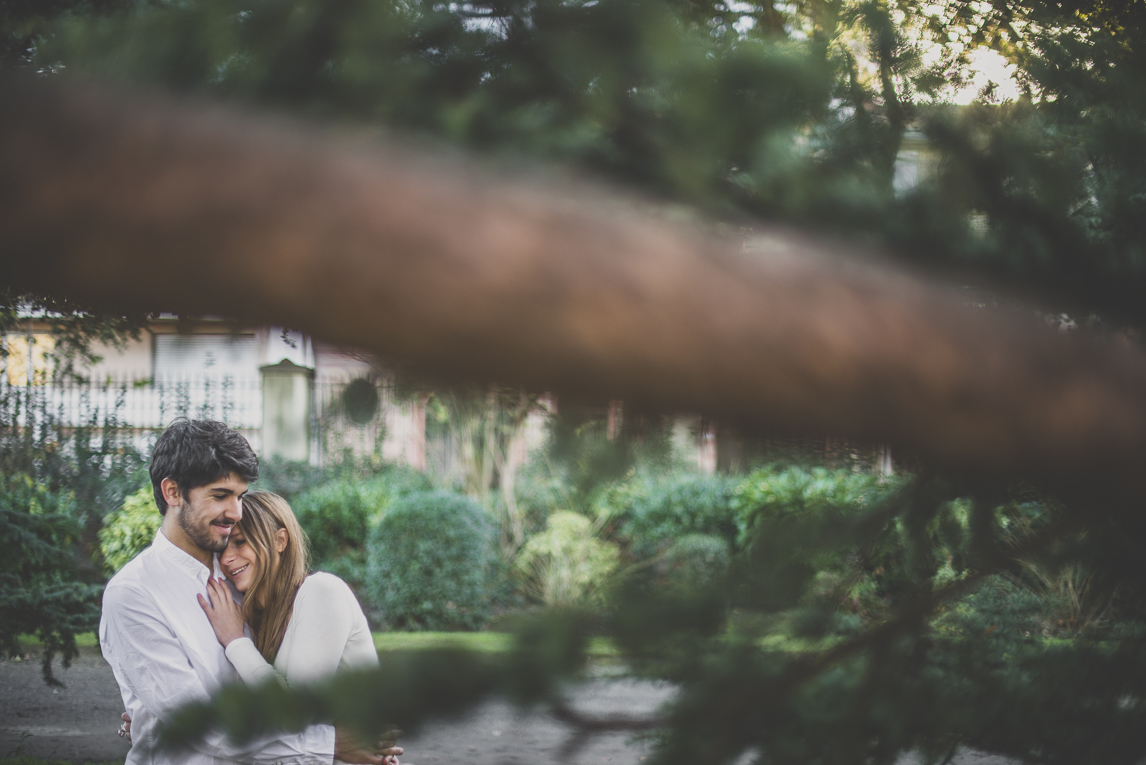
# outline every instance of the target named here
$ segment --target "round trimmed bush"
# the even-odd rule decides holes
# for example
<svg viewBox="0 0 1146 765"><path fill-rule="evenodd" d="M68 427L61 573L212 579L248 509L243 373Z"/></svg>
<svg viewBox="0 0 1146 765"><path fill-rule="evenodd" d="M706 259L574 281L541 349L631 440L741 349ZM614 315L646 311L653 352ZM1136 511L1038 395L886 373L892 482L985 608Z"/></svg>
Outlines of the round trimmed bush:
<svg viewBox="0 0 1146 765"><path fill-rule="evenodd" d="M448 630L479 629L488 618L490 606L488 593L495 556L495 528L483 507L467 497L447 491L413 493L395 501L377 525L370 530L367 551L367 596L381 611L382 618L391 628L417 630Z"/></svg>

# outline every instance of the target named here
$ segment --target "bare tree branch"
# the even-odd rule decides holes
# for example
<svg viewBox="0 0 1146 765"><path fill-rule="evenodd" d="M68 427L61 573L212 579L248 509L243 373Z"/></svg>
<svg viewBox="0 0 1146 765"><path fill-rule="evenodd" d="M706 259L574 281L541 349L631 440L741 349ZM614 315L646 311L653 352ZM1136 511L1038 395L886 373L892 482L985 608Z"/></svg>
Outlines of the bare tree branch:
<svg viewBox="0 0 1146 765"><path fill-rule="evenodd" d="M1139 465L1146 456L1146 364L1140 351L1057 333L994 310L969 307L958 292L893 269L848 248L773 228L754 250L658 217L634 201L600 188L498 174L458 160L415 153L397 143L367 144L216 107L125 95L113 91L10 82L0 85L0 236L4 279L25 288L115 307L224 315L297 327L331 342L365 348L429 374L633 401L650 408L699 412L768 428L887 440L951 467L1002 473L1104 475L1106 486L1138 497L1145 493Z"/></svg>

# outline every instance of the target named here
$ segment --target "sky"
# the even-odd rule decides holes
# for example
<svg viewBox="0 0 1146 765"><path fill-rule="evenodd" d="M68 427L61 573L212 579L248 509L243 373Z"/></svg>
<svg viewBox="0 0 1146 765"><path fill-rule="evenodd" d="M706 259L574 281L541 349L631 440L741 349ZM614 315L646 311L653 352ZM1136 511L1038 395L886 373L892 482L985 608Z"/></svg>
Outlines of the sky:
<svg viewBox="0 0 1146 765"><path fill-rule="evenodd" d="M1019 98L1020 92L1014 77L1015 67L1007 62L998 52L978 47L969 54L973 75L968 85L962 88L950 87L949 93L945 93L946 100L959 105L965 105L973 101L990 80L997 85L996 96L1000 101L1013 100ZM927 59L927 52L923 56Z"/></svg>

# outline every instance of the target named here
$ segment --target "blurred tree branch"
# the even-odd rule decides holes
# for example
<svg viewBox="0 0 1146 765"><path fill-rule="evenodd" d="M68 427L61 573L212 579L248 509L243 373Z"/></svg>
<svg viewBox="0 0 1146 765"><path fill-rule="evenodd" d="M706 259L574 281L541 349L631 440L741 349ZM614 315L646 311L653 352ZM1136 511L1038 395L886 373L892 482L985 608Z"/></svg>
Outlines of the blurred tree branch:
<svg viewBox="0 0 1146 765"><path fill-rule="evenodd" d="M1080 482L1101 469L1113 491L1141 495L1140 461L1146 456L1146 358L1133 346L1051 331L1032 318L974 306L957 290L887 267L858 249L768 228L751 248L676 222L616 193L556 178L513 177L393 145L354 143L322 130L295 129L252 115L98 88L8 80L0 88L8 108L0 119L1 266L11 287L123 310L215 313L294 326L334 342L367 348L425 373L633 401L662 410L689 410L782 430L827 430L854 437L889 440L956 469L1041 476L1053 483L1063 470Z"/></svg>

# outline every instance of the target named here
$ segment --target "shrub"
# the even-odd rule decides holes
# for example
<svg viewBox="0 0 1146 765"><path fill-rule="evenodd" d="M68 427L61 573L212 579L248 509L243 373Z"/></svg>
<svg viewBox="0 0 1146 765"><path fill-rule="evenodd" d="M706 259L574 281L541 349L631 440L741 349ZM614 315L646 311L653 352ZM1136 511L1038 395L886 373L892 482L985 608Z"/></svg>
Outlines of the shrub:
<svg viewBox="0 0 1146 765"><path fill-rule="evenodd" d="M567 482L560 473L552 471L545 460L537 459L522 466L516 477L514 491L518 514L521 518L524 532L526 537L543 530L547 518L555 509L572 507L575 500L575 488ZM498 500L501 507L505 507L505 498L499 495Z"/></svg>
<svg viewBox="0 0 1146 765"><path fill-rule="evenodd" d="M792 467L781 470L763 468L752 472L736 486L731 504L738 514L742 544L757 534L761 525L772 519L785 518L796 520L812 519L826 514L847 515L868 506L892 488L892 483L881 485L879 476L847 470L831 470L821 467L811 468Z"/></svg>
<svg viewBox="0 0 1146 765"><path fill-rule="evenodd" d="M487 513L473 500L451 491L415 492L395 501L368 536L366 597L381 610L383 619L392 628L420 630L479 629L489 617L488 590L495 553L495 528Z"/></svg>
<svg viewBox="0 0 1146 765"><path fill-rule="evenodd" d="M152 487L150 483L125 498L122 507L106 516L98 536L105 569L109 575L117 572L152 542L162 522L162 518L155 504Z"/></svg>
<svg viewBox="0 0 1146 765"><path fill-rule="evenodd" d="M313 559L317 567L327 568L346 555L361 559L369 527L379 519L393 500L410 492L429 489L428 478L412 470L395 469L366 480L360 480L348 475L316 486L300 494L292 505L300 524L309 537Z"/></svg>
<svg viewBox="0 0 1146 765"><path fill-rule="evenodd" d="M849 601L851 610L869 611L885 598L894 598L904 584L897 579L903 567L890 564L902 554L905 541L897 525L888 526L865 557L887 557L888 571L873 580L874 572L856 556L853 524L865 509L872 507L899 484L893 481L881 483L878 476L839 469L790 467L785 469L763 468L752 472L736 487L733 505L739 515L741 534L738 545L753 580L770 582L770 586L758 588L755 606L767 610L783 610L794 607L803 598L805 606L815 605L822 611ZM940 516L957 515L956 508L945 506Z"/></svg>
<svg viewBox="0 0 1146 765"><path fill-rule="evenodd" d="M989 636L1006 641L1027 640L1045 635L1048 631L1048 615L1054 605L1005 576L997 575L988 578L973 592L951 605L935 623L937 633L970 637Z"/></svg>
<svg viewBox="0 0 1146 765"><path fill-rule="evenodd" d="M736 479L726 476L676 475L665 482L652 483L643 491L635 488L623 493L612 492L616 497L628 500L628 507L619 508L618 537L629 543L631 555L640 560L664 551L676 540L688 534L703 534L721 537L731 546L737 541L740 530L739 518L734 506Z"/></svg>
<svg viewBox="0 0 1146 765"><path fill-rule="evenodd" d="M671 586L682 589L706 588L719 583L727 576L730 564L730 544L724 537L710 534L689 534L677 540L667 549L659 566Z"/></svg>
<svg viewBox="0 0 1146 765"><path fill-rule="evenodd" d="M301 526L309 538L312 557L316 565L326 564L343 554L363 547L371 519L381 514L390 501L389 493L384 484L343 479L322 484L301 494L292 505Z"/></svg>
<svg viewBox="0 0 1146 765"><path fill-rule="evenodd" d="M527 542L516 558L515 567L526 579L535 595L548 606L571 606L593 600L601 593L601 587L616 568L620 558L618 545L598 539L592 524L586 516L569 511L557 511L550 516L545 529Z"/></svg>

